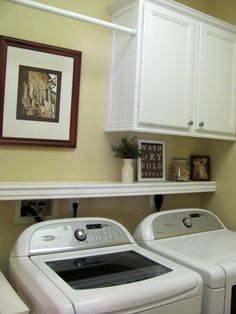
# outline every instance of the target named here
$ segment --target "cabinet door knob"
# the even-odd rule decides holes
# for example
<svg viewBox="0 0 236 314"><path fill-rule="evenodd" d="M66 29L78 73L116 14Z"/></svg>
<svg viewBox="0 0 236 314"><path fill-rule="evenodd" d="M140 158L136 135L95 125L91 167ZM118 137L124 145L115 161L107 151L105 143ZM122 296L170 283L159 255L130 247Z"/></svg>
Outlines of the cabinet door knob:
<svg viewBox="0 0 236 314"><path fill-rule="evenodd" d="M203 121L199 123L199 126L202 127L204 126L204 122Z"/></svg>
<svg viewBox="0 0 236 314"><path fill-rule="evenodd" d="M188 122L188 125L191 126L193 125L193 121L192 120Z"/></svg>

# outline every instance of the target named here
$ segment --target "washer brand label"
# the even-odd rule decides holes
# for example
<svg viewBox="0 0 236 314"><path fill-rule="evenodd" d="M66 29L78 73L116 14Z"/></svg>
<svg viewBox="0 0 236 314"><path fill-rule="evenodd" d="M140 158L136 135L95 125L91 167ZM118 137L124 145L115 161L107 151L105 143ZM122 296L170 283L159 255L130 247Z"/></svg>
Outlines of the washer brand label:
<svg viewBox="0 0 236 314"><path fill-rule="evenodd" d="M51 241L56 239L57 238L53 235L45 235L44 237L43 235L41 239L44 241Z"/></svg>

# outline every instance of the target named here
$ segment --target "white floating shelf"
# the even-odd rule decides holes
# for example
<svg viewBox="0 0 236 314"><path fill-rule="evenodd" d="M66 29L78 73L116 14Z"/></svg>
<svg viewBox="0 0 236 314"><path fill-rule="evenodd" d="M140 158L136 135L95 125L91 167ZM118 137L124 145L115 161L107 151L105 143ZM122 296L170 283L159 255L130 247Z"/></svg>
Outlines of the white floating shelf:
<svg viewBox="0 0 236 314"><path fill-rule="evenodd" d="M161 194L178 194L191 193L212 192L216 192L216 182L212 181L196 182L197 181L183 182L164 181L154 182L136 182L131 184L127 184L118 182L63 182L55 181L40 182L34 181L36 182L0 182L0 200L40 199L42 198L47 199L56 199L79 198L107 197L128 196L150 195Z"/></svg>

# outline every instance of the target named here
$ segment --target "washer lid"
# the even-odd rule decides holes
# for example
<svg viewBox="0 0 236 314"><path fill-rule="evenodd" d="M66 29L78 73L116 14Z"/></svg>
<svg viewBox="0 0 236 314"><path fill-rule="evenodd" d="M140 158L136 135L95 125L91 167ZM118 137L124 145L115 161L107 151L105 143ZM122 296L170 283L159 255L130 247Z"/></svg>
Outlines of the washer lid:
<svg viewBox="0 0 236 314"><path fill-rule="evenodd" d="M124 251L99 255L87 256L46 262L47 265L54 271L68 284L74 289L78 290L100 288L121 285L127 284L165 275L173 270L163 265L145 257L134 251Z"/></svg>
<svg viewBox="0 0 236 314"><path fill-rule="evenodd" d="M76 313L109 313L122 312L126 313L137 310L137 312L144 311L148 309L157 307L198 296L202 295L202 280L198 274L173 263L142 248L135 243L131 244L109 247L104 247L76 252L64 252L53 254L39 255L31 256L30 260L45 276L49 280L72 302ZM59 261L63 263L67 258L69 261L69 269L71 269L71 260L75 259L74 271L77 267L83 274L90 277L84 280L85 286L78 289L69 285L66 281L74 280L75 273L71 273L71 278L65 281L60 274L49 267L49 263ZM101 261L101 265L96 263L90 267L86 262L86 258L89 263L92 261ZM130 254L130 250L134 254L128 262L126 253ZM60 263L55 267L60 273ZM102 282L108 282L107 286L103 285ZM137 278L144 280L127 280ZM148 258L146 268L144 262ZM149 276L155 272L157 276ZM141 259L136 259L136 256L141 256ZM95 282L100 280L100 285ZM92 282L96 283L93 288ZM83 265L80 267L80 260ZM99 276L96 279L96 272ZM114 262L117 258L117 264ZM34 276L34 272L30 275Z"/></svg>

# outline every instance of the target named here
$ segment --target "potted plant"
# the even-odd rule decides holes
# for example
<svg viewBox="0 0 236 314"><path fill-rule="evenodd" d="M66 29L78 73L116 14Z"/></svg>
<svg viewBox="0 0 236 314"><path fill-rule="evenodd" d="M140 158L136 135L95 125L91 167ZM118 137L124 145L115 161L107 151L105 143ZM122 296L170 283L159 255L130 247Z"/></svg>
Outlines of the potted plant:
<svg viewBox="0 0 236 314"><path fill-rule="evenodd" d="M134 137L129 138L125 136L121 138L121 143L117 146L112 145L111 144L112 150L115 154L115 158L116 157L123 159L123 165L121 175L121 181L125 183L132 183L134 179L134 174L133 161L142 156L142 153L140 147L139 149L138 141L137 137L133 136Z"/></svg>

